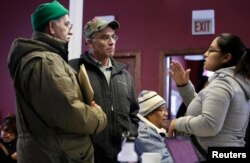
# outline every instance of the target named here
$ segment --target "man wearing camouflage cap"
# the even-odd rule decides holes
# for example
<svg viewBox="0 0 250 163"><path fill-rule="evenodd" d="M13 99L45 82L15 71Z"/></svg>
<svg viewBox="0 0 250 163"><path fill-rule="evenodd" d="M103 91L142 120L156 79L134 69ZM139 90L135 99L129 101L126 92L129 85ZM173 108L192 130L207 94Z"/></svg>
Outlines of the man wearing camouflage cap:
<svg viewBox="0 0 250 163"><path fill-rule="evenodd" d="M17 124L18 134L17 153L18 163L94 163L94 155L91 134L95 135L103 130L106 124L106 115L99 106L94 103L90 106L83 103L83 97L73 69L67 63L67 58L68 52L67 45L72 33L72 26L69 19L68 10L61 5L57 0L52 2L39 5L37 9L31 16L31 20L34 31L33 35L31 39L25 39L21 38L14 41L9 54L8 63L9 71L14 83L17 103Z"/></svg>
<svg viewBox="0 0 250 163"><path fill-rule="evenodd" d="M79 65L83 63L87 70L94 93L94 99L102 108L106 114L108 119L107 126L99 135L93 137L95 154L95 163L110 163L117 162L117 155L121 149L122 132L129 131L133 135L137 135L138 119L136 116L139 108L135 95L133 79L127 70L125 65L114 60L113 56L115 52L115 47L118 37L115 32L120 26L118 22L114 20L112 21L107 21L101 18L95 17L86 24L84 28L84 35L89 51L82 55L80 59L76 59L71 61L72 66L78 71L79 69Z"/></svg>

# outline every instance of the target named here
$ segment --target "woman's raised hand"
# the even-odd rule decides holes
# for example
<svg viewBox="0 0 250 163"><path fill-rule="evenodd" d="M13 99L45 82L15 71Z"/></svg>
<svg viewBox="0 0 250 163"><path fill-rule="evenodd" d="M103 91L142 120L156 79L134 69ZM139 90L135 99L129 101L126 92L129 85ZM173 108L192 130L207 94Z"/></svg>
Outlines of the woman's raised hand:
<svg viewBox="0 0 250 163"><path fill-rule="evenodd" d="M170 68L169 73L171 77L175 82L177 86L184 86L188 83L189 79L189 76L191 69L184 70L181 64L177 61L175 61L173 60L170 65Z"/></svg>

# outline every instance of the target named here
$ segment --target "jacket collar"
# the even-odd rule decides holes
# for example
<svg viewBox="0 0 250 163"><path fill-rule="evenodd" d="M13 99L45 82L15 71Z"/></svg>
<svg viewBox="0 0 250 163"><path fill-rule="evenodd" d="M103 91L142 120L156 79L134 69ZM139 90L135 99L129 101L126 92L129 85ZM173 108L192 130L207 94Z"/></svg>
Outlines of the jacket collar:
<svg viewBox="0 0 250 163"><path fill-rule="evenodd" d="M68 61L68 42L54 37L48 34L40 32L34 32L32 36L32 39L39 41L42 43L44 43L50 45L51 49L49 50L56 52L54 53L58 53L67 63Z"/></svg>
<svg viewBox="0 0 250 163"><path fill-rule="evenodd" d="M124 68L125 70L126 65L122 63L117 62L113 57L110 57L110 59L112 66L112 73L115 74L123 70ZM85 53L81 55L81 57L85 62L86 63L91 65L95 67L97 67L96 62L93 60L91 56L92 56L92 54L88 52L85 52Z"/></svg>
<svg viewBox="0 0 250 163"><path fill-rule="evenodd" d="M102 67L102 63L95 59L93 55L91 54L90 56L91 58L95 63L98 67L104 68L103 66ZM105 68L106 69L112 70L112 63L109 57L108 62L108 66L106 67Z"/></svg>

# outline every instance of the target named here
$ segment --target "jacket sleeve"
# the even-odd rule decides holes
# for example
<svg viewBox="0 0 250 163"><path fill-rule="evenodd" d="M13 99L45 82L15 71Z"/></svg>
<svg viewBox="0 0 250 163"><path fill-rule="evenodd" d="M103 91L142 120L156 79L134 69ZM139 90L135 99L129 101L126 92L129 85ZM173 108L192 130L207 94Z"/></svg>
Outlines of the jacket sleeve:
<svg viewBox="0 0 250 163"><path fill-rule="evenodd" d="M195 91L195 89L192 83L191 82L190 80L187 85L183 87L178 87L179 92L183 99L184 104L187 106L189 105L189 104L194 98L197 94Z"/></svg>
<svg viewBox="0 0 250 163"><path fill-rule="evenodd" d="M137 100L136 99L135 94L135 90L133 85L133 81L132 77L130 77L131 81L129 82L131 83L130 90L131 94L130 92L130 98L131 96L130 101L131 101L130 104L130 111L129 115L131 123L131 135L137 136L138 135L137 128L138 130L138 126L139 118L136 116L139 110L139 105Z"/></svg>
<svg viewBox="0 0 250 163"><path fill-rule="evenodd" d="M216 135L222 129L228 110L233 94L233 88L229 83L224 81L225 80L215 80L209 84L203 91L202 94L197 95L201 97L202 101L202 105L196 106L192 105L193 109L197 110L201 110L201 113L196 116L189 115L184 117L178 118L176 121L176 130L184 132L194 134L194 135L203 137ZM188 107L188 109L192 109L190 108Z"/></svg>
<svg viewBox="0 0 250 163"><path fill-rule="evenodd" d="M63 132L75 133L88 134L94 134L99 132L103 130L106 125L106 116L100 107L93 108L87 105L82 102L82 97L79 86L74 73L68 64L61 59L57 54L53 54L43 58L34 58L30 61L30 66L33 66L32 70L26 69L30 71L23 72L27 79L23 84L29 98L36 114L45 122L47 126L54 128L59 128Z"/></svg>

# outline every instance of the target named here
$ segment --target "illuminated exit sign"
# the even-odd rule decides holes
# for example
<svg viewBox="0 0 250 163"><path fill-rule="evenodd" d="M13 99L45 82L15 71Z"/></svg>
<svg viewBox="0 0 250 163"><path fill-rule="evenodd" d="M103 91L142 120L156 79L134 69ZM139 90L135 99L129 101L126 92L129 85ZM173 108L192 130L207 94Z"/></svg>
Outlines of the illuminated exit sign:
<svg viewBox="0 0 250 163"><path fill-rule="evenodd" d="M214 14L214 10L194 10L196 11L192 11L192 35L203 35L214 34L215 32L214 25L215 27Z"/></svg>

